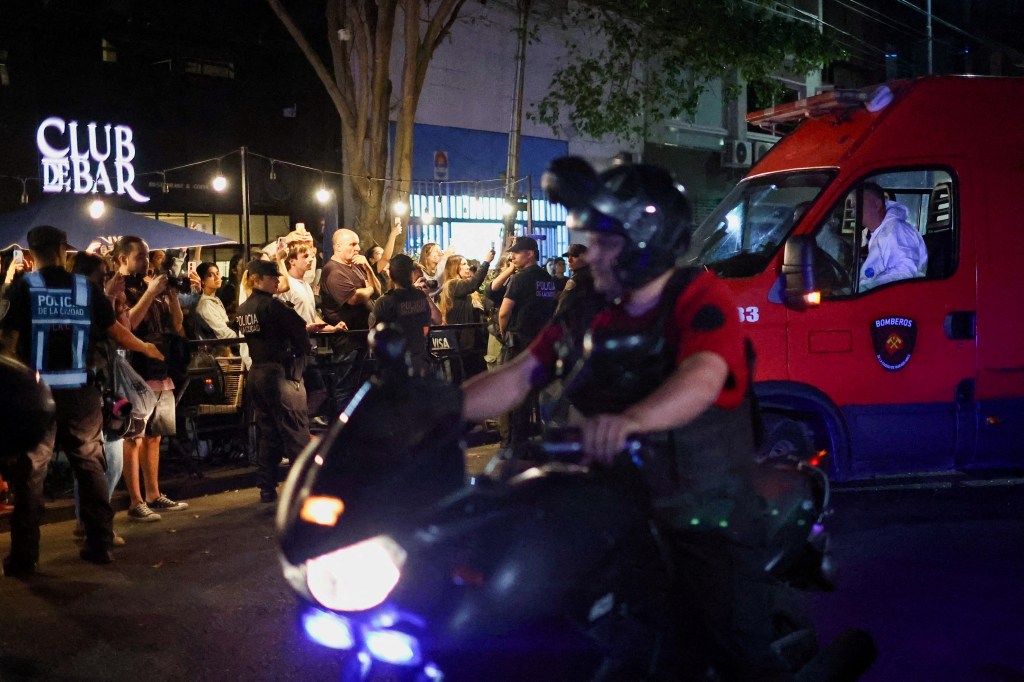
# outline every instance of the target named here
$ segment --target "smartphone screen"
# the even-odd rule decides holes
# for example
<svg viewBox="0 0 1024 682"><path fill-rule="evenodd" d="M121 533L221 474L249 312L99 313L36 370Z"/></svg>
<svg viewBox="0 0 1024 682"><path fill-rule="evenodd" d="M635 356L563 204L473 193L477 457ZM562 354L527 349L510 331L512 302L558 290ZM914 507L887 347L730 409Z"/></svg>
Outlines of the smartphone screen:
<svg viewBox="0 0 1024 682"><path fill-rule="evenodd" d="M12 254L14 263L23 263L23 252L18 249L14 249Z"/></svg>

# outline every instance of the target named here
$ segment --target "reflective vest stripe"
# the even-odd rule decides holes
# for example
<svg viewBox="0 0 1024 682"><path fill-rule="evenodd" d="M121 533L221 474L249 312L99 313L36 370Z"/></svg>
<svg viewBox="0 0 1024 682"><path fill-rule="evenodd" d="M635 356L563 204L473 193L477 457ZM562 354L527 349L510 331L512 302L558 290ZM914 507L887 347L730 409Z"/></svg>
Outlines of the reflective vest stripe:
<svg viewBox="0 0 1024 682"><path fill-rule="evenodd" d="M86 384L88 380L87 371L73 370L68 371L48 372L40 372L40 376L45 383L52 388L65 387L73 388L82 386Z"/></svg>
<svg viewBox="0 0 1024 682"><path fill-rule="evenodd" d="M34 341L35 357L34 364L34 368L38 369L44 366L43 356L43 352L46 346L46 339L47 335L45 330L39 330Z"/></svg>

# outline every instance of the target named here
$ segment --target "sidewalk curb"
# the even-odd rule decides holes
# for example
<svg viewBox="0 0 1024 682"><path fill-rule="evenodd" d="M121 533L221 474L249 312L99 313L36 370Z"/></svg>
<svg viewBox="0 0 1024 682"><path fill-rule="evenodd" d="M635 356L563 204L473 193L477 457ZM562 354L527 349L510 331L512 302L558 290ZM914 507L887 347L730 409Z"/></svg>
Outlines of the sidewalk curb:
<svg viewBox="0 0 1024 682"><path fill-rule="evenodd" d="M200 463L198 470L198 475L185 472L164 478L161 482L161 490L170 497L177 500L186 500L243 488L256 488L258 481L257 470L252 466L225 466L203 470ZM62 497L55 500L47 499L41 525L75 519L74 503L72 497ZM466 448L467 464L483 456L490 456L497 447L491 444L481 444ZM129 495L120 485L110 501L115 513L129 509ZM0 533L7 533L10 529L10 511L0 512ZM287 469L281 473L284 480Z"/></svg>
<svg viewBox="0 0 1024 682"><path fill-rule="evenodd" d="M173 499L186 500L240 488L255 487L257 483L257 472L253 466L200 470L199 475L184 474L170 477L161 481L161 490ZM75 519L74 500L70 497L63 497L55 500L47 499L41 525ZM119 487L114 493L110 503L116 513L129 509L129 497L126 491ZM10 532L10 512L0 513L0 533Z"/></svg>

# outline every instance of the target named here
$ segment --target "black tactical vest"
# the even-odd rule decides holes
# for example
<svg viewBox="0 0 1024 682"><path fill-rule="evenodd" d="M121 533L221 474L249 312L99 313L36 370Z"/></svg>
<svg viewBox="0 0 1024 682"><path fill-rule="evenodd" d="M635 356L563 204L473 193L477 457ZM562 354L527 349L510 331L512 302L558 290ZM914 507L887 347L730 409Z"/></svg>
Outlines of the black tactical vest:
<svg viewBox="0 0 1024 682"><path fill-rule="evenodd" d="M759 542L761 535L761 510L752 482L755 460L755 409L751 387L741 405L733 409L712 407L688 425L664 432L644 435L647 446L641 455L644 477L652 494L655 515L678 529L721 533L743 542ZM569 379L566 389L570 402L585 415L620 413L654 392L675 370L675 349L667 346L664 330L679 297L700 273L700 268L679 269L667 283L658 305L659 312L650 328L640 332L594 331L584 345L592 349L589 358L577 376ZM753 350L748 342L748 362L753 376Z"/></svg>

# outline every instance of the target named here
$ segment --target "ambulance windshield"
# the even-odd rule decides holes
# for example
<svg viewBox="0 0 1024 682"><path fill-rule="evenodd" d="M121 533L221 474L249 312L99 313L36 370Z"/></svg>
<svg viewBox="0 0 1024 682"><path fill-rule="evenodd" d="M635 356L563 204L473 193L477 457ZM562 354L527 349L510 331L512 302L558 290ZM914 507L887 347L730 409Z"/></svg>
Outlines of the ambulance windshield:
<svg viewBox="0 0 1024 682"><path fill-rule="evenodd" d="M835 176L835 171L815 171L783 173L749 179L739 183L719 205L717 209L695 230L690 250L685 258L687 265L705 266L720 276L730 278L751 277L763 271L792 229Z"/></svg>

